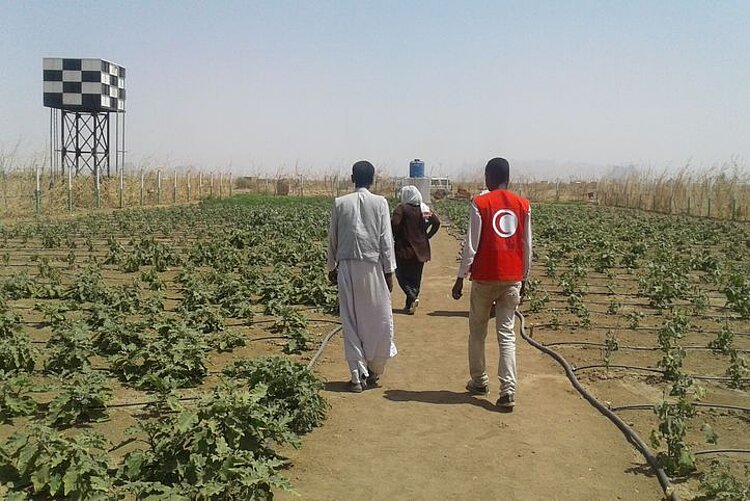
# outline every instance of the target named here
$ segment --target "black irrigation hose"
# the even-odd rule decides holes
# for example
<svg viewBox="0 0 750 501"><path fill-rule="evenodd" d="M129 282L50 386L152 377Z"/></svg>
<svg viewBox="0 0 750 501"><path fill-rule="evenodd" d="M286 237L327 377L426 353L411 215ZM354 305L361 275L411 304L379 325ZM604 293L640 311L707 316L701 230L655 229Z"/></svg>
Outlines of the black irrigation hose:
<svg viewBox="0 0 750 501"><path fill-rule="evenodd" d="M584 347L591 346L606 348L607 345L604 343L584 341L565 341L563 342L559 342L545 343L545 346L551 347L554 346L580 346ZM657 351L661 348L653 346L631 346L618 344L616 348L611 351L623 350L646 351ZM686 350L699 350L706 351L710 350L713 351L713 349L707 346L695 345L686 345L681 347ZM750 350L744 349L735 349L736 352L745 353L750 352Z"/></svg>
<svg viewBox="0 0 750 501"><path fill-rule="evenodd" d="M679 496L674 490L669 478L659 464L657 459L648 447L641 439L625 422L587 391L576 378L573 368L561 355L534 340L526 333L524 316L516 310L516 315L520 320L520 334L531 345L555 359L564 369L569 380L576 390L593 406L601 413L616 425L626 438L643 456L654 472L667 499L674 501L679 501Z"/></svg>
<svg viewBox="0 0 750 501"><path fill-rule="evenodd" d="M729 320L745 320L744 318L738 315L729 315L725 314L721 315L713 315L702 313L694 313L690 316L698 319ZM551 308L560 311L567 311L569 304L563 298L558 300L551 300L547 303L551 306L560 306L565 305L565 307L559 308ZM623 306L637 306L643 310L653 311L657 311L656 315L660 315L663 309L643 304L626 304ZM610 314L604 311L593 310L589 309L589 312L593 314L611 316ZM609 304L600 302L588 302L588 304L595 304L603 306ZM682 305L674 305L678 307ZM690 306L686 304L685 306Z"/></svg>
<svg viewBox="0 0 750 501"><path fill-rule="evenodd" d="M706 408L739 411L750 413L750 407L746 407L722 404L696 402L691 404L696 407L702 407ZM626 405L613 407L610 409L614 412L627 411L653 410L655 404L634 404L630 405Z"/></svg>
<svg viewBox="0 0 750 501"><path fill-rule="evenodd" d="M608 369L617 369L632 370L664 374L665 371L658 369L638 366L620 365L593 364L572 368L575 372L584 370L605 368ZM696 379L702 380L721 381L727 381L734 380L734 378L719 376L710 376L686 374L686 376ZM739 381L750 381L750 377L746 377L744 378L739 378Z"/></svg>
<svg viewBox="0 0 750 501"><path fill-rule="evenodd" d="M726 453L733 453L750 454L750 449L713 449L707 450L696 451L692 454L699 455L715 454Z"/></svg>
<svg viewBox="0 0 750 501"><path fill-rule="evenodd" d="M608 365L604 364L593 364L591 365L586 365L578 367L573 367L573 371L576 372L585 370L602 368L613 369L618 369L633 370L663 374L664 370L645 367L624 365L618 365L612 364Z"/></svg>
<svg viewBox="0 0 750 501"><path fill-rule="evenodd" d="M597 325L596 329L603 330L610 330L634 332L634 333L646 331L653 332L661 330L661 327L651 326L641 326L634 328L627 326ZM555 325L559 328L564 327L568 328L585 329L578 324L570 323L559 323L555 324L550 322L535 324L535 327L540 328L542 327L554 329ZM688 334L704 334L708 335L713 334L717 334L721 331L711 330L702 330L700 331L692 331ZM750 337L750 333L739 333L735 332L734 336ZM739 318L734 319L728 319L731 320L743 320Z"/></svg>

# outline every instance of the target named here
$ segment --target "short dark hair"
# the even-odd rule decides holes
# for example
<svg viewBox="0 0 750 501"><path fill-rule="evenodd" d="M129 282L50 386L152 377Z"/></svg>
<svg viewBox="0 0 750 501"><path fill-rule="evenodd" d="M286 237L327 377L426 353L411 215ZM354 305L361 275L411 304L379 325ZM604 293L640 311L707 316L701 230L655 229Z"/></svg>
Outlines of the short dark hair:
<svg viewBox="0 0 750 501"><path fill-rule="evenodd" d="M355 163L352 168L352 179L357 186L369 186L373 184L375 169L373 164L366 160L362 160Z"/></svg>
<svg viewBox="0 0 750 501"><path fill-rule="evenodd" d="M509 181L509 175L510 169L509 162L505 159L500 157L496 157L489 160L485 168L485 173L489 175L492 179L500 184L507 184Z"/></svg>

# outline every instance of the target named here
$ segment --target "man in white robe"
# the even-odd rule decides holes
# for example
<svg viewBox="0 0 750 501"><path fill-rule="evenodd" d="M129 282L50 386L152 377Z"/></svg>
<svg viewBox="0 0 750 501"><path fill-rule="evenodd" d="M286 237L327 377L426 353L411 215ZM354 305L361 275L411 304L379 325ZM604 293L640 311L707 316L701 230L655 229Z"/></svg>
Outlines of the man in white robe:
<svg viewBox="0 0 750 501"><path fill-rule="evenodd" d="M374 167L370 162L361 161L354 164L352 171L352 180L355 185L355 192L337 198L334 203L329 230L328 263L329 280L338 285L340 311L344 341L345 355L351 375L348 388L357 394L368 386L375 386L385 369L386 362L397 354L393 338L393 322L390 292L393 288L393 273L396 268L389 207L385 197L372 194L368 189L374 180Z"/></svg>

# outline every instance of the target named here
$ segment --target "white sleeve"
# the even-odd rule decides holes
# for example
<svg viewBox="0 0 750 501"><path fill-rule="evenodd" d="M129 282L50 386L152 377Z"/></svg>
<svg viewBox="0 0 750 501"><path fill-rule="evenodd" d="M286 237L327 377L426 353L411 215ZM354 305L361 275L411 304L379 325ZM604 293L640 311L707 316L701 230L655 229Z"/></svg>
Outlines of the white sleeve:
<svg viewBox="0 0 750 501"><path fill-rule="evenodd" d="M470 214L470 222L463 247L460 267L458 273L458 278L464 278L468 275L479 245L482 228L481 216L476 205L472 203Z"/></svg>
<svg viewBox="0 0 750 501"><path fill-rule="evenodd" d="M396 269L396 265L394 247L394 241L392 232L389 206L387 200L383 199L382 203L380 223L381 228L380 241L380 261L383 267L384 274L393 273Z"/></svg>
<svg viewBox="0 0 750 501"><path fill-rule="evenodd" d="M531 216L531 211L530 208L526 218L525 239L524 269L523 278L527 280L531 267L533 252L532 239Z"/></svg>
<svg viewBox="0 0 750 501"><path fill-rule="evenodd" d="M336 261L337 245L337 233L338 229L337 220L337 213L335 201L331 213L328 237L327 256L327 267L329 272L335 269L337 265Z"/></svg>

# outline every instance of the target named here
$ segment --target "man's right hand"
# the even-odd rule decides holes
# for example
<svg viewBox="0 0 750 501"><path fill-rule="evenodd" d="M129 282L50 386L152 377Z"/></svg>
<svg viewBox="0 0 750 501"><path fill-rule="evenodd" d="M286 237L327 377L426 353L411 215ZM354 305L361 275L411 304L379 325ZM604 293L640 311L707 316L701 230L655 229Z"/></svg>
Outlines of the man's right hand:
<svg viewBox="0 0 750 501"><path fill-rule="evenodd" d="M452 289L452 296L454 300L459 300L462 296L463 282L463 278L458 277L460 278L457 278Z"/></svg>
<svg viewBox="0 0 750 501"><path fill-rule="evenodd" d="M335 286L337 285L337 275L338 277L337 269L335 269L328 272L328 276L329 284Z"/></svg>
<svg viewBox="0 0 750 501"><path fill-rule="evenodd" d="M385 278L386 282L389 292L393 293L393 273L385 273Z"/></svg>

